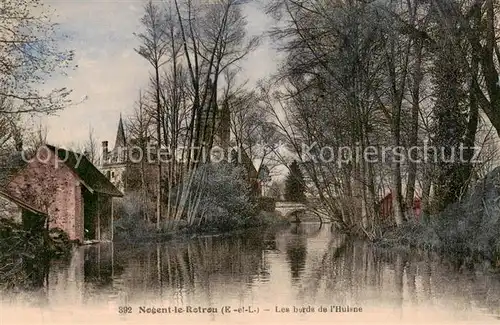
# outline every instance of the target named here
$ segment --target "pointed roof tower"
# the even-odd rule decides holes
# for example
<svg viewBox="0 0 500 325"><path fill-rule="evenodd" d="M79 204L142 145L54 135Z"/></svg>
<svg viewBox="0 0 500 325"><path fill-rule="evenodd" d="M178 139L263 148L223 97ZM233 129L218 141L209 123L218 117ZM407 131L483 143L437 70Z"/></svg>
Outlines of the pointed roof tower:
<svg viewBox="0 0 500 325"><path fill-rule="evenodd" d="M126 145L126 141L124 128L121 113L120 116L117 132L114 148L123 147L127 146Z"/></svg>

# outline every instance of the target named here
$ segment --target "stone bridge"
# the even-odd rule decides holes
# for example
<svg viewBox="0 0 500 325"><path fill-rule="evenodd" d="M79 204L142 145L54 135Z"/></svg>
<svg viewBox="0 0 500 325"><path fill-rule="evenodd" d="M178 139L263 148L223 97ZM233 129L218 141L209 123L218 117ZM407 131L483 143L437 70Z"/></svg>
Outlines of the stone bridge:
<svg viewBox="0 0 500 325"><path fill-rule="evenodd" d="M292 222L299 222L307 220L319 221L321 223L329 222L330 221L327 214L322 211L318 209L314 209L307 205L307 204L295 202L277 201L276 203L275 210L280 216L282 218L288 220Z"/></svg>

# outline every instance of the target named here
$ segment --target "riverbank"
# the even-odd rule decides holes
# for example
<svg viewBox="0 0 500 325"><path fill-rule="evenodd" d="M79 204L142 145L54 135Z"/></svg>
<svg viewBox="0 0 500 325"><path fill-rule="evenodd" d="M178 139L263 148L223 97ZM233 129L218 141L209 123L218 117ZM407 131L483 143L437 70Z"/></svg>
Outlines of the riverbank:
<svg viewBox="0 0 500 325"><path fill-rule="evenodd" d="M412 254L416 252L423 254L435 253L443 257L458 268L462 268L473 269L478 268L496 272L500 271L500 261L498 253L495 249L495 244L482 247L473 248L471 244L464 241L447 238L440 238L437 234L432 225L424 225L423 224L406 224L398 228L387 229L380 237L374 240L375 246L384 249Z"/></svg>
<svg viewBox="0 0 500 325"><path fill-rule="evenodd" d="M0 287L12 289L20 288L27 289L39 287L45 280L46 268L49 260L56 259L62 259L69 257L72 245L67 235L61 229L52 229L49 231L44 228L27 229L21 224L16 223L6 219L0 218Z"/></svg>
<svg viewBox="0 0 500 325"><path fill-rule="evenodd" d="M473 186L469 192L465 194L461 201L451 205L438 215L430 216L424 216L420 222L408 222L401 227L388 229L376 240L377 244L388 247L401 247L416 248L435 251L445 255L468 266L485 261L491 264L491 269L500 270L500 167L490 173L482 180Z"/></svg>
<svg viewBox="0 0 500 325"><path fill-rule="evenodd" d="M164 225L161 229L157 229L155 224L151 223L135 218L124 218L115 222L115 236L114 241L118 243L131 243L163 241L174 239L190 238L204 236L233 234L251 229L279 226L288 222L281 219L275 212L262 211L257 214L241 219L237 219L230 221L226 220L219 222L207 222L199 224L188 225L181 221L175 224L172 223Z"/></svg>

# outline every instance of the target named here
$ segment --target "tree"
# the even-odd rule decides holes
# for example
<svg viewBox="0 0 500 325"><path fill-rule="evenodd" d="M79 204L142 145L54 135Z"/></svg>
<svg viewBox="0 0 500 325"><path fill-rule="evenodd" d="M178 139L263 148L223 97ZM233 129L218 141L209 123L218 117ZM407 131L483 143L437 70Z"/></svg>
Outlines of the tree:
<svg viewBox="0 0 500 325"><path fill-rule="evenodd" d="M69 96L71 91L65 88L54 89L44 93L39 86L45 79L70 67L73 59L73 51L59 51L57 44L57 40L65 36L56 34L56 25L50 21L50 13L47 6L43 5L39 0L11 0L2 2L0 13L0 115L7 114L30 113L52 113L65 107L70 103Z"/></svg>
<svg viewBox="0 0 500 325"><path fill-rule="evenodd" d="M6 154L9 154L12 150L16 140L16 135L20 118L16 115L0 115L0 158Z"/></svg>
<svg viewBox="0 0 500 325"><path fill-rule="evenodd" d="M266 166L268 165L262 164L261 165L258 170L258 179L260 183L261 193L263 195L265 195L264 190L264 186L265 186L271 182L272 180L270 173L269 167Z"/></svg>
<svg viewBox="0 0 500 325"><path fill-rule="evenodd" d="M161 227L160 223L162 211L161 212L162 202L162 178L161 155L161 120L162 122L161 111L160 68L166 62L164 57L167 52L169 46L167 37L168 23L164 14L160 7L156 5L150 0L144 7L145 13L141 22L146 31L137 35L142 44L136 51L140 55L150 63L154 70L154 75L152 79L154 87L156 110L156 117L157 159L157 173L156 212L157 230Z"/></svg>
<svg viewBox="0 0 500 325"><path fill-rule="evenodd" d="M49 8L38 0L10 0L1 2L0 9L0 160L10 156L13 150L23 150L23 144L35 145L34 139L41 140L41 134L34 135L30 130L32 126L23 125L23 117L28 116L32 117L38 114L52 114L68 106L72 102L69 98L71 91L64 87L57 89L49 89L40 86L49 78L57 74L63 74L68 68L72 67L73 52L59 49L57 42L65 36L57 32L56 24L51 21Z"/></svg>
<svg viewBox="0 0 500 325"><path fill-rule="evenodd" d="M190 100L192 108L188 126L188 146L194 148L206 148L210 149L213 143L214 129L218 108L218 87L222 81L221 74L245 58L258 44L258 37L247 37L245 32L246 18L242 13L237 1L233 0L219 0L208 3L197 3L190 0L183 1L174 0L181 40L183 45L182 56L186 63L186 68L188 72L188 84L192 93ZM202 150L193 150L193 157L188 154L188 166L192 159L195 165L199 162Z"/></svg>
<svg viewBox="0 0 500 325"><path fill-rule="evenodd" d="M190 225L198 223L199 224L206 222L224 231L231 230L234 226L242 225L253 215L255 211L253 203L250 197L250 187L243 176L244 172L242 167L234 166L229 163L222 162L218 163L209 163L201 165L195 172L193 184L194 191L192 191L189 200L194 202L189 205L195 207L193 213L190 213L187 219Z"/></svg>
<svg viewBox="0 0 500 325"><path fill-rule="evenodd" d="M259 169L258 177L261 183L269 183L272 179L270 175L270 171L268 167L266 167L268 166L263 164Z"/></svg>
<svg viewBox="0 0 500 325"><path fill-rule="evenodd" d="M149 157L145 159L144 154L147 154L147 147L150 141L150 134L154 132L152 130L155 126L153 122L155 113L149 115L147 108L147 100L145 96L141 91L138 99L134 106L134 113L128 118L127 127L130 138L128 142L141 149L143 156L139 163L140 177L140 198L142 207L147 205L147 197L153 194L155 190L148 191L148 185L155 182L152 180L148 182L149 171L146 167L146 161L149 161ZM137 176L134 168L127 168L127 179ZM144 220L149 220L149 216L147 214L147 209L142 209L143 217ZM137 153L128 153L132 155ZM132 167L131 163L128 167Z"/></svg>
<svg viewBox="0 0 500 325"><path fill-rule="evenodd" d="M88 137L84 145L83 152L86 156L87 158L92 164L97 165L99 164L100 157L98 144L97 141L93 127L89 125L89 128Z"/></svg>
<svg viewBox="0 0 500 325"><path fill-rule="evenodd" d="M47 144L48 129L40 123L33 127L29 131L27 127L23 127L17 126L15 129L15 135L14 137L18 147L16 151L24 150L29 156L34 156L38 149L42 146Z"/></svg>
<svg viewBox="0 0 500 325"><path fill-rule="evenodd" d="M158 194L163 187L168 193L162 201L157 197L157 227L160 227L160 219L164 218L168 226L196 209L193 200L188 200L195 171L203 161L202 153L210 152L216 133L216 124L220 99L217 92L221 84L225 81L222 74L243 59L257 44L258 37L247 37L245 30L246 21L236 0L221 0L205 3L188 0L175 0L169 4L157 4L150 1L145 5L145 14L142 20L143 32L137 35L142 43L137 52L149 62L154 69L147 101L154 103L154 108L146 111L156 122L156 142L160 150L164 145L168 151L169 163L163 166L158 158ZM164 215L162 215L162 204L165 204ZM160 177L164 169L165 177Z"/></svg>
<svg viewBox="0 0 500 325"><path fill-rule="evenodd" d="M479 105L484 112L495 129L500 135L500 89L499 84L500 64L500 47L498 41L498 12L495 7L495 0L482 0L470 2L464 2L440 0L434 0L435 12L438 20L446 29L443 36L453 43L458 43L464 36L470 47L465 47L460 51L456 51L455 55L460 62L460 68L468 70L471 74L470 85L474 103L471 105Z"/></svg>
<svg viewBox="0 0 500 325"><path fill-rule="evenodd" d="M277 200L281 200L282 196L282 187L279 183L275 182L272 182L269 188L269 190L267 196L273 198Z"/></svg>
<svg viewBox="0 0 500 325"><path fill-rule="evenodd" d="M303 202L306 200L305 193L305 184L302 172L298 163L295 159L290 166L289 170L289 174L285 182L285 200L293 202Z"/></svg>

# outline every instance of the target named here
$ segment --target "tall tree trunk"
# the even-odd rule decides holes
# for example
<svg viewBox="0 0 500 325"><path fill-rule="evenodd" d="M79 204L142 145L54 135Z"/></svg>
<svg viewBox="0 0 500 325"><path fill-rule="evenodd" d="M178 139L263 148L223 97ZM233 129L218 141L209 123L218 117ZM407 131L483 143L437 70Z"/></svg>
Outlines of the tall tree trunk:
<svg viewBox="0 0 500 325"><path fill-rule="evenodd" d="M148 217L146 209L147 203L147 193L146 189L145 170L145 159L143 158L140 163L140 167L141 187L141 192L142 198L141 202L143 206L142 207L143 219L148 221Z"/></svg>
<svg viewBox="0 0 500 325"><path fill-rule="evenodd" d="M422 207L421 207L424 218L427 218L427 214L431 213L431 202L430 191L432 186L433 172L433 166L432 166L428 163L424 165L423 175L422 190L422 204L421 202Z"/></svg>
<svg viewBox="0 0 500 325"><path fill-rule="evenodd" d="M155 65L156 97L156 106L157 122L156 126L157 140L157 185L156 189L157 193L156 200L156 227L158 230L161 229L161 218L162 210L161 212L162 198L162 174L161 151L161 114L160 91L160 84L159 65L157 64Z"/></svg>
<svg viewBox="0 0 500 325"><path fill-rule="evenodd" d="M401 226L404 220L404 216L402 207L401 202L401 167L399 162L392 162L392 178L391 182L392 204L392 208L394 216L394 220L397 226Z"/></svg>
<svg viewBox="0 0 500 325"><path fill-rule="evenodd" d="M480 61L481 65L481 70L484 80L487 95L486 97L477 79L473 79L473 83L475 90L475 95L481 106L499 135L500 135L500 87L498 66L494 63L500 59L500 51L497 40L497 36L495 32L495 25L499 23L494 20L498 17L494 11L494 0L484 0L485 10L484 21L481 25L484 29L484 39L476 37L475 33L469 32L469 40L473 48L474 53ZM482 46L483 41L486 45Z"/></svg>
<svg viewBox="0 0 500 325"><path fill-rule="evenodd" d="M462 183L468 186L472 173L473 166L470 160L473 158L475 141L479 119L479 107L477 90L475 88L472 81L469 90L469 114L465 133L464 144L465 150L464 159L461 163L463 164L462 174ZM476 80L479 76L479 55L472 50L471 57L471 80ZM475 27L477 29L479 28L481 21L481 12L480 7L476 7L472 13ZM479 35L479 30L476 30L476 35Z"/></svg>
<svg viewBox="0 0 500 325"><path fill-rule="evenodd" d="M411 123L409 139L409 148L418 146L419 116L420 110L420 86L422 78L421 63L422 65L422 57L423 41L420 37L417 41L415 52L415 64L413 74L412 100L411 117ZM417 169L417 162L418 157L416 152L413 149L410 153L410 160L408 166L408 175L406 196L405 203L407 209L411 209L413 205L415 193L415 188Z"/></svg>
<svg viewBox="0 0 500 325"><path fill-rule="evenodd" d="M392 209L394 216L394 221L398 227L402 225L404 220L404 215L402 205L402 189L401 166L401 162L393 156L391 160L391 182L392 204ZM395 147L396 148L400 147L401 140L400 129L400 115L401 111L400 108L393 113L394 115L392 120L393 136Z"/></svg>

